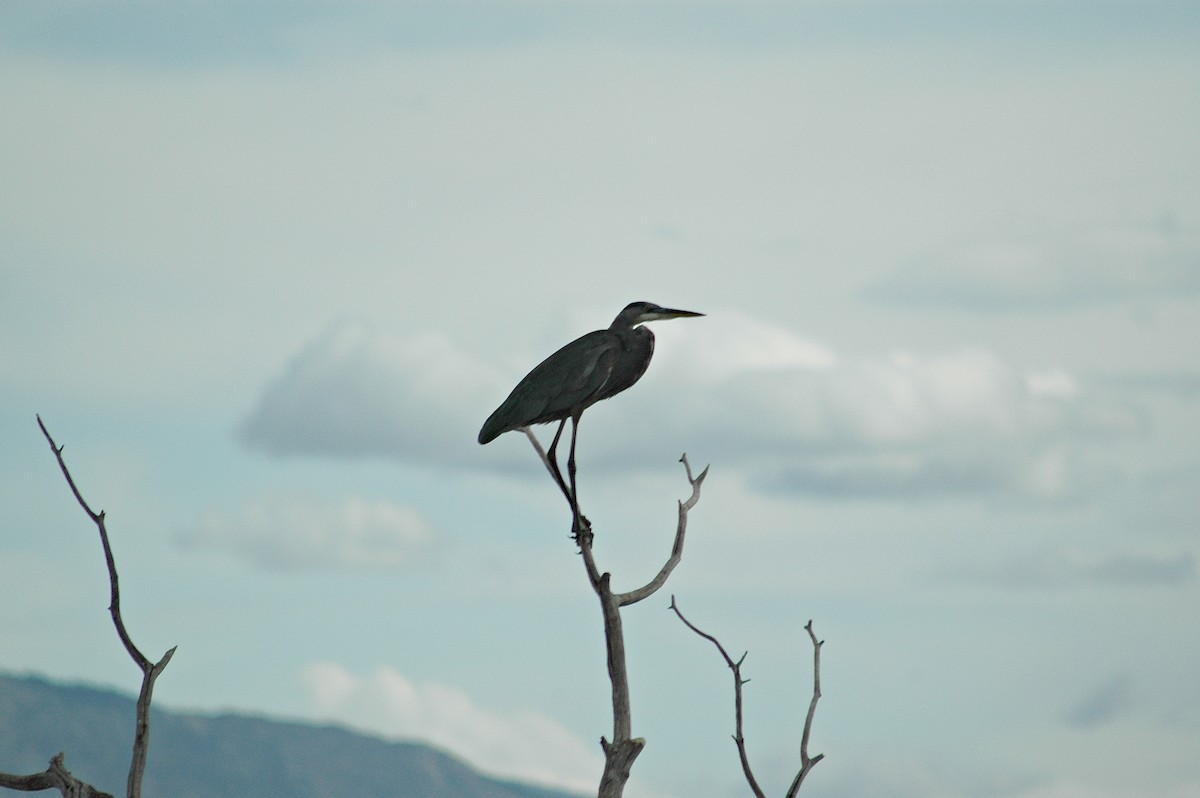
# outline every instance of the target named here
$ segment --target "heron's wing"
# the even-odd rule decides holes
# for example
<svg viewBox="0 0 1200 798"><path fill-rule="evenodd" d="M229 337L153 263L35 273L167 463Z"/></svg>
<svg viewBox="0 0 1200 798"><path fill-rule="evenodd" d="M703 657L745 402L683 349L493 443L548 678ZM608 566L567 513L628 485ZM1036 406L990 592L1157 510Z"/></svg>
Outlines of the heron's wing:
<svg viewBox="0 0 1200 798"><path fill-rule="evenodd" d="M536 419L551 416L546 421L567 414L574 408L597 396L610 375L620 346L619 340L607 330L590 333L568 344L547 358L530 372L519 384L513 393L514 397L519 396L527 409L528 423L536 423Z"/></svg>
<svg viewBox="0 0 1200 798"><path fill-rule="evenodd" d="M619 339L607 329L588 334L568 344L544 360L525 377L486 422L480 434L480 442L485 442L506 431L530 425L565 418L575 409L599 399L603 387L610 377L621 346Z"/></svg>

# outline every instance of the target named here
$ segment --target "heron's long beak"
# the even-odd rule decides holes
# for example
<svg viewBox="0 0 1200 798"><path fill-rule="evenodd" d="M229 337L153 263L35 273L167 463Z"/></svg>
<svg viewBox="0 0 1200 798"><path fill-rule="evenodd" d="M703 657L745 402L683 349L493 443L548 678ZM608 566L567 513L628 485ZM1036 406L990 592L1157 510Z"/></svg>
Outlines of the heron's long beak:
<svg viewBox="0 0 1200 798"><path fill-rule="evenodd" d="M677 318L696 317L701 317L706 315L702 313L679 309L659 308L658 310L645 314L647 320L661 320Z"/></svg>

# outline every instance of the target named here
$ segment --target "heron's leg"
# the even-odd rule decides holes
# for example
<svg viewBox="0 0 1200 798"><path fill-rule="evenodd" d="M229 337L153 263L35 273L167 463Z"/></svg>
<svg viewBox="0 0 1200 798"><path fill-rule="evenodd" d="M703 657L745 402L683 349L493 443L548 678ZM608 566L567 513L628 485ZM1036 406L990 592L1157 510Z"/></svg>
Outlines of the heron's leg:
<svg viewBox="0 0 1200 798"><path fill-rule="evenodd" d="M570 483L570 491L569 500L573 513L573 531L577 536L586 531L589 525L586 519L582 516L577 496L576 468L575 455L577 432L580 414L572 414L572 435L568 461L568 475Z"/></svg>
<svg viewBox="0 0 1200 798"><path fill-rule="evenodd" d="M568 489L566 482L563 477L557 461L556 449L566 423L566 417L560 421L560 424L554 436L547 455L547 464L552 476L567 500L574 508L574 503L572 497L573 491Z"/></svg>
<svg viewBox="0 0 1200 798"><path fill-rule="evenodd" d="M537 437L529 426L517 428L526 435L539 457L539 458L563 493L564 497L570 502L570 493L558 467L553 447L548 455L543 448ZM559 437L555 436L555 445Z"/></svg>

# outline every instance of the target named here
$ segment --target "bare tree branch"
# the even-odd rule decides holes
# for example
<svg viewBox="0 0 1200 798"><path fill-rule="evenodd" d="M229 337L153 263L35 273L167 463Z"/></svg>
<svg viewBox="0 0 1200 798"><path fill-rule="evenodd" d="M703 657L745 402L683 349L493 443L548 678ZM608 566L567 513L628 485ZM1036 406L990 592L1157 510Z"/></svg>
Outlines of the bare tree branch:
<svg viewBox="0 0 1200 798"><path fill-rule="evenodd" d="M611 742L602 737L601 744L606 756L605 763L597 798L620 798L631 771L632 764L644 747L645 739L632 737L631 704L620 606L610 588L610 575L606 572L600 578L596 591L601 604L605 630L607 666L610 679L613 713L613 734ZM590 555L591 538L588 534L580 547Z"/></svg>
<svg viewBox="0 0 1200 798"><path fill-rule="evenodd" d="M23 776L16 776L0 772L0 786L19 791L39 791L56 788L64 798L114 798L111 794L100 791L79 780L68 771L63 764L64 755L61 751L51 759L49 766L44 772Z"/></svg>
<svg viewBox="0 0 1200 798"><path fill-rule="evenodd" d="M659 572L652 580L642 587L616 596L619 605L624 606L638 602L654 594L664 585L671 573L681 560L687 524L688 512L699 502L701 486L709 470L707 466L697 477L693 477L692 470L685 453L679 459L684 465L687 478L692 488L692 494L687 500L678 502L678 510L677 529L671 555Z"/></svg>
<svg viewBox="0 0 1200 798"><path fill-rule="evenodd" d="M812 695L807 713L802 736L801 747L801 768L792 783L785 798L795 798L805 777L814 765L824 758L824 754L819 754L815 757L809 757L808 748L810 735L817 704L822 695L820 685L820 652L824 641L818 641L813 630L811 618L805 626L813 646L813 684Z"/></svg>
<svg viewBox="0 0 1200 798"><path fill-rule="evenodd" d="M747 654L735 661L716 637L701 630L687 619L678 607L674 596L672 596L670 606L680 620L693 632L714 645L732 672L734 683L735 711L735 732L733 736L745 778L756 798L766 798L753 774L747 754L743 732L743 699L742 686L750 680L742 678L741 667ZM803 781L813 766L824 758L824 753L810 758L808 747L817 704L821 696L820 685L820 651L823 641L817 641L810 619L805 627L813 644L814 656L814 686L803 729L801 743L801 767L786 793L786 798L795 798Z"/></svg>
<svg viewBox="0 0 1200 798"><path fill-rule="evenodd" d="M701 485L708 472L707 467L695 478L685 454L680 458L693 492L687 500L679 502L678 520L674 543L670 557L654 578L642 587L626 593L612 593L610 573L600 571L595 561L592 547L593 537L590 524L582 514L565 484L556 463L551 460L530 428L522 428L545 466L562 491L573 511L572 534L578 546L589 581L600 602L605 632L607 666L610 679L613 714L613 739L601 738L601 746L606 756L597 798L621 798L633 764L645 745L645 739L632 737L631 706L621 614L621 607L643 600L661 588L681 559L685 537L688 511L699 501Z"/></svg>
<svg viewBox="0 0 1200 798"><path fill-rule="evenodd" d="M746 681L742 678L740 669L746 655L745 653L735 662L716 637L703 631L691 623L683 614L677 605L674 595L672 594L670 607L684 624L696 634L712 643L716 648L732 672L734 683L735 711L735 730L734 739L745 778L756 798L766 798L757 782L748 759L743 732L743 693L742 688Z"/></svg>
<svg viewBox="0 0 1200 798"><path fill-rule="evenodd" d="M175 652L175 646L168 650L158 662L152 663L136 646L128 633L121 614L119 580L105 522L105 512L94 512L80 492L63 458L63 447L56 444L39 415L37 419L38 425L55 456L61 471L78 503L97 527L103 550L110 580L110 615L118 636L130 657L144 674L137 702L135 733L129 774L127 782L127 798L140 798L149 742L150 724L150 708L154 683ZM61 753L51 764L51 768L44 775L51 774L57 766L64 773ZM71 792L71 796L97 794L90 786L84 785L91 793Z"/></svg>

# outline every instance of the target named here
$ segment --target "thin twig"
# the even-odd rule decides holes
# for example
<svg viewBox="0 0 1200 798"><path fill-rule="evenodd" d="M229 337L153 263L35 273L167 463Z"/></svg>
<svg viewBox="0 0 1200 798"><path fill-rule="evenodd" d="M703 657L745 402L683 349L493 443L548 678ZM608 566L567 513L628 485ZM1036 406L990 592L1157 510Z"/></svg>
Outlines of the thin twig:
<svg viewBox="0 0 1200 798"><path fill-rule="evenodd" d="M67 467L62 454L63 448L55 443L39 415L37 421L40 428L56 457L59 467L78 503L98 528L110 580L110 600L109 611L119 637L129 655L143 672L152 665L136 646L128 634L120 613L119 582L112 550L106 528L104 511L94 512L77 487Z"/></svg>
<svg viewBox="0 0 1200 798"><path fill-rule="evenodd" d="M743 686L746 682L741 675L741 665L745 658L745 654L735 662L716 637L699 629L685 617L677 605L674 595L672 595L670 607L684 624L696 634L712 643L717 649L732 672L734 684L735 712L735 733L733 737L746 781L757 798L766 798L753 773L747 754L743 732Z"/></svg>
<svg viewBox="0 0 1200 798"><path fill-rule="evenodd" d="M742 769L747 782L756 798L766 798L753 774L747 754L743 732L743 704L742 687L750 679L742 679L741 666L746 657L745 653L735 662L716 637L699 629L685 617L672 596L670 608L691 631L714 645L732 672L734 683L735 713L735 733L733 737L737 748ZM812 695L803 728L801 743L801 767L786 793L786 798L795 798L804 779L815 765L824 758L824 754L819 754L814 757L809 756L808 747L817 704L821 696L820 683L820 651L823 641L817 641L810 619L805 627L813 644L814 654L814 682Z"/></svg>
<svg viewBox="0 0 1200 798"><path fill-rule="evenodd" d="M693 491L689 498L678 502L677 528L671 555L655 577L642 587L615 596L619 605L624 606L638 602L654 594L664 585L671 573L681 560L683 550L688 517L688 513L699 501L702 484L710 468L706 467L697 477L693 477L692 470L685 452L680 459L684 466L686 475Z"/></svg>
<svg viewBox="0 0 1200 798"><path fill-rule="evenodd" d="M820 676L820 653L824 641L818 641L813 630L811 618L805 626L813 646L813 684L812 695L807 713L801 740L801 767L786 794L786 798L795 798L803 781L812 767L825 757L823 753L810 758L808 751L809 740L818 701L821 697Z"/></svg>
<svg viewBox="0 0 1200 798"><path fill-rule="evenodd" d="M150 706L155 681L169 662L177 648L171 647L157 663L150 662L133 642L126 629L120 610L120 598L118 574L106 527L104 511L94 512L82 495L71 475L63 457L63 447L56 444L39 415L36 420L44 436L54 453L61 471L77 501L97 527L102 544L110 580L110 615L118 635L128 654L143 673L143 679L137 702L135 735L127 786L127 798L140 798L142 778L145 770L149 741Z"/></svg>

